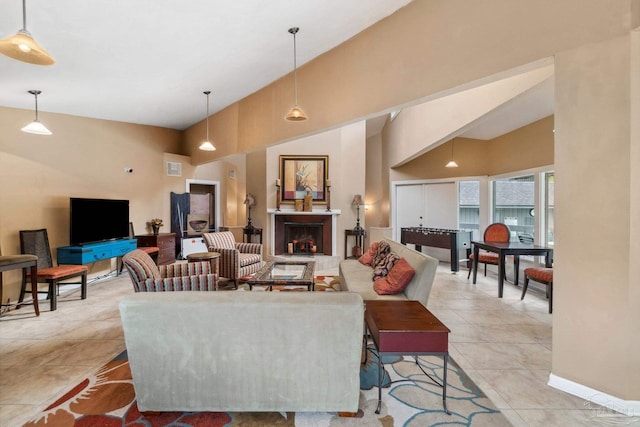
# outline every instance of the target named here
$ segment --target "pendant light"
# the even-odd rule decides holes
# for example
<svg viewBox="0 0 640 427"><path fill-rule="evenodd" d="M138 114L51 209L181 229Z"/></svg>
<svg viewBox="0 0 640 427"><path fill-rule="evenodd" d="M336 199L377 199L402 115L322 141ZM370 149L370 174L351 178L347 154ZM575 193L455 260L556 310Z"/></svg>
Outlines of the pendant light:
<svg viewBox="0 0 640 427"><path fill-rule="evenodd" d="M299 27L292 27L287 31L293 35L294 45L294 106L290 111L285 118L290 121L303 121L307 119L306 115L303 111L298 105L297 92L297 72L296 49L296 35L299 30Z"/></svg>
<svg viewBox="0 0 640 427"><path fill-rule="evenodd" d="M15 35L0 40L0 53L17 60L37 65L52 65L55 61L33 38L26 28L26 0L23 0L23 28L18 31Z"/></svg>
<svg viewBox="0 0 640 427"><path fill-rule="evenodd" d="M215 151L216 149L214 145L210 142L209 137L209 96L211 92L209 91L202 92L206 95L207 99L206 125L206 139L199 147L200 150L207 151Z"/></svg>
<svg viewBox="0 0 640 427"><path fill-rule="evenodd" d="M41 123L38 119L38 105L37 98L41 91L39 90L30 90L27 92L35 96L35 120L28 124L21 129L23 132L41 135L52 135L52 132L46 128L46 126Z"/></svg>
<svg viewBox="0 0 640 427"><path fill-rule="evenodd" d="M454 141L456 140L452 140L451 143L451 159L445 166L445 167L450 168L457 168L458 166L454 159Z"/></svg>

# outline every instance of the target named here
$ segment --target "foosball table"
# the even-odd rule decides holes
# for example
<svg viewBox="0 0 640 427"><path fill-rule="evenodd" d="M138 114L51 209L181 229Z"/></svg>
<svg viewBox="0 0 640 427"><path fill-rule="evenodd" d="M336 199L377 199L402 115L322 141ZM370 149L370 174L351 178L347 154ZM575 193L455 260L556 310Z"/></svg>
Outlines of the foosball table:
<svg viewBox="0 0 640 427"><path fill-rule="evenodd" d="M417 251L421 251L422 246L449 249L451 254L451 272L459 272L460 254L460 250L466 250L466 258L468 259L471 252L471 246L472 232L459 230L418 227L401 228L401 244L414 244Z"/></svg>

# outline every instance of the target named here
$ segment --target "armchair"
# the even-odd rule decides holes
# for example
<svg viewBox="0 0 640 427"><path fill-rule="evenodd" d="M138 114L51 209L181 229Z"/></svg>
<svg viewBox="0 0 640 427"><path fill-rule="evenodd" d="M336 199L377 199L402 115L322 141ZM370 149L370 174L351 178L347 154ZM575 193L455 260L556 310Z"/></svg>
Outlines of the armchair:
<svg viewBox="0 0 640 427"><path fill-rule="evenodd" d="M247 275L257 272L263 266L262 251L262 245L258 243L237 243L233 235L229 230L223 232L203 233L203 237L208 248L208 252L217 252L221 254L219 261L219 275L233 281L236 289L238 286L239 279Z"/></svg>
<svg viewBox="0 0 640 427"><path fill-rule="evenodd" d="M157 266L149 255L141 249L136 249L123 256L123 263L126 267L132 281L135 292L182 291L213 291L217 288L218 276L211 272L211 266L209 262L176 263L167 265Z"/></svg>

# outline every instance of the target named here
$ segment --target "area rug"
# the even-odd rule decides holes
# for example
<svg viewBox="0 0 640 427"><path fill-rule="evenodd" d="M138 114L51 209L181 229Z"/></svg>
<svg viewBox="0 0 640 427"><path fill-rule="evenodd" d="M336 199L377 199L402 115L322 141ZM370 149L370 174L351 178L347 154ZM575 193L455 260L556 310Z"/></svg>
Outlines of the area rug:
<svg viewBox="0 0 640 427"><path fill-rule="evenodd" d="M469 426L510 426L506 419L454 361L450 360L448 367L447 403L452 415L445 414L442 405L441 388L432 383L417 367L413 358L391 357L382 359L385 364L384 382L394 381L383 389L381 414L375 414L377 403L377 357L370 348L366 363L361 366L360 379L361 383L360 408L355 418L340 418L337 413L315 412L282 413L204 412L166 412L154 414L142 414L138 411L126 351L56 400L25 426L73 427L225 427L229 426L244 427L282 426L305 427L378 426L382 427ZM441 358L428 356L418 358L427 373L441 381L443 371Z"/></svg>

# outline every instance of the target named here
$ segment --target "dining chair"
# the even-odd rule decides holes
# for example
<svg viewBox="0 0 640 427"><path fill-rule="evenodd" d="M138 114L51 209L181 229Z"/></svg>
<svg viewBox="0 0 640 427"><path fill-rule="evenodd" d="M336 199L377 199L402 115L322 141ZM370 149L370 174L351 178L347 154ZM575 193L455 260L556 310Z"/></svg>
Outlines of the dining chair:
<svg viewBox="0 0 640 427"><path fill-rule="evenodd" d="M533 267L524 269L524 275L525 277L522 295L521 296L521 300L523 300L528 288L529 281L532 280L546 285L546 296L549 301L549 313L552 313L553 289L553 268L539 267Z"/></svg>
<svg viewBox="0 0 640 427"><path fill-rule="evenodd" d="M46 229L39 229L35 230L19 230L20 238L21 254L28 254L38 256L37 267L37 283L48 283L47 297L50 301L50 310L53 311L57 309L57 297L59 290L59 286L68 285L81 285L81 299L86 299L87 295L87 279L88 267L83 265L62 265L54 266L52 259L48 236ZM23 271L22 284L18 304L23 302L31 272ZM69 282L67 280L71 279L79 277L80 281Z"/></svg>
<svg viewBox="0 0 640 427"><path fill-rule="evenodd" d="M510 241L511 233L509 227L503 223L493 223L486 228L482 239L486 242L497 243L507 243ZM487 276L487 264L495 265L499 265L499 255L496 253L483 251L479 253L477 262L484 263L484 276ZM473 267L473 263L476 261L472 252L469 257L471 268L469 269L468 278L469 280ZM503 270L506 267L502 266Z"/></svg>

